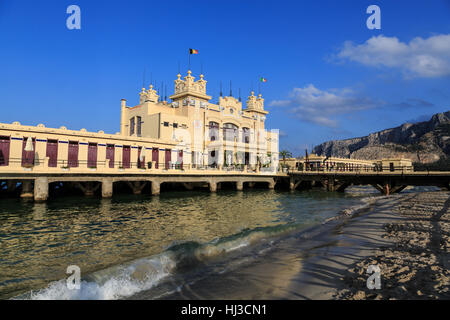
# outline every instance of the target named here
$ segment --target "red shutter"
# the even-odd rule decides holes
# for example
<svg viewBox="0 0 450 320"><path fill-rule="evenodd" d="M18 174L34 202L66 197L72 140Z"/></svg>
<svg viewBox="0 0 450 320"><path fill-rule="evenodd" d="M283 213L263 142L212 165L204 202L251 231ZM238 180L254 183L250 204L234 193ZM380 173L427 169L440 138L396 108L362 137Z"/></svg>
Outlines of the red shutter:
<svg viewBox="0 0 450 320"><path fill-rule="evenodd" d="M48 166L51 167L56 167L57 165L58 145L58 141L56 140L47 140L46 155L49 159Z"/></svg>
<svg viewBox="0 0 450 320"><path fill-rule="evenodd" d="M123 146L123 155L122 160L124 169L125 168L130 168L130 146Z"/></svg>
<svg viewBox="0 0 450 320"><path fill-rule="evenodd" d="M110 168L114 168L115 150L115 149L114 145L110 144L108 144L106 148L106 159L108 159L110 160L109 165Z"/></svg>
<svg viewBox="0 0 450 320"><path fill-rule="evenodd" d="M25 151L25 148L28 137L24 137L23 139L22 152L22 166L31 165L35 164L34 163L35 149L36 151L35 142L35 138L32 138L33 147L33 151Z"/></svg>
<svg viewBox="0 0 450 320"><path fill-rule="evenodd" d="M78 153L79 147L78 142L73 141L69 141L68 152L68 166L71 167L78 167Z"/></svg>
<svg viewBox="0 0 450 320"><path fill-rule="evenodd" d="M97 143L89 143L88 148L88 167L97 167Z"/></svg>
<svg viewBox="0 0 450 320"><path fill-rule="evenodd" d="M157 148L152 148L152 161L156 162L155 163L155 169L158 169L159 165L158 167L159 157L159 149Z"/></svg>
<svg viewBox="0 0 450 320"><path fill-rule="evenodd" d="M171 160L171 151L170 149L166 149L165 152L165 168L168 169L169 169L169 163Z"/></svg>
<svg viewBox="0 0 450 320"><path fill-rule="evenodd" d="M9 164L9 160L10 142L10 138L8 137L2 136L4 137L0 137L0 166L8 166Z"/></svg>

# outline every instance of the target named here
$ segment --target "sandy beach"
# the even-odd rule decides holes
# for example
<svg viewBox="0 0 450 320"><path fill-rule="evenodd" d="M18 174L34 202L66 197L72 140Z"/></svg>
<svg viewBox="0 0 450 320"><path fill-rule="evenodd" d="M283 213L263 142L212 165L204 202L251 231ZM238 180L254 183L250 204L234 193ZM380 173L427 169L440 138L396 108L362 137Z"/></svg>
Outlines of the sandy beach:
<svg viewBox="0 0 450 320"><path fill-rule="evenodd" d="M197 282L181 287L174 293L163 297L163 299L292 299L296 300L357 299L450 299L449 267L450 192L423 192L421 193L409 193L373 198L368 206L350 216L344 213L338 218L319 227L308 230L282 240L252 262L245 264L233 271L223 273L220 277L208 276ZM380 267L381 289L367 289L367 279L371 276L366 271L371 264ZM144 293L133 298L152 298Z"/></svg>
<svg viewBox="0 0 450 320"><path fill-rule="evenodd" d="M398 196L398 201L392 208L392 214L398 216L401 220L386 222L383 226L384 231L383 238L392 242L390 246L382 247L375 251L372 257L368 257L359 261L350 267L343 278L342 289L336 294L335 298L340 299L450 299L450 243L449 239L450 229L450 203L449 192L422 192L402 195ZM381 289L368 289L366 283L368 276L366 272L369 265L379 265L381 273Z"/></svg>

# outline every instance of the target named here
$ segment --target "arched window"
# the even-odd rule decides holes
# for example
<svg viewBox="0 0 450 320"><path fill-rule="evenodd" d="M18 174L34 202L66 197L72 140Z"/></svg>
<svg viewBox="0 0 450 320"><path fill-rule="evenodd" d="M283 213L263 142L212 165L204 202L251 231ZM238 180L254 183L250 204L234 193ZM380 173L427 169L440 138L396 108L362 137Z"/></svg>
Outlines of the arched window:
<svg viewBox="0 0 450 320"><path fill-rule="evenodd" d="M249 143L250 141L250 129L245 127L242 128L243 134L243 140L241 140L245 143Z"/></svg>
<svg viewBox="0 0 450 320"><path fill-rule="evenodd" d="M219 123L211 121L209 123L209 135L210 141L214 141L218 139L219 133Z"/></svg>
<svg viewBox="0 0 450 320"><path fill-rule="evenodd" d="M235 125L231 123L225 123L223 126L223 130L224 140L229 141L235 141L235 138L237 141L238 135L238 127Z"/></svg>

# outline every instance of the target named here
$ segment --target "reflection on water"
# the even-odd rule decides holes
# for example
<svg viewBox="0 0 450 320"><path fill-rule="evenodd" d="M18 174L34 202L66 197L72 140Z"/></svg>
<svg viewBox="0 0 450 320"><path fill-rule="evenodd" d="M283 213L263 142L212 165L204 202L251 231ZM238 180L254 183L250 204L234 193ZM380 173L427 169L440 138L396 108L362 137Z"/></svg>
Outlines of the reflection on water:
<svg viewBox="0 0 450 320"><path fill-rule="evenodd" d="M357 203L357 197L347 194L316 192L278 192L271 190L254 190L243 192L225 191L214 194L199 192L167 192L158 197L123 195L108 199L77 197L58 198L46 203L31 203L13 199L1 200L0 207L0 298L8 298L24 292L45 287L52 281L67 278L65 272L68 265L77 265L81 268L82 276L141 257L146 257L157 254L175 244L190 241L203 243L233 235L246 230L292 223L308 226L324 220L344 208Z"/></svg>

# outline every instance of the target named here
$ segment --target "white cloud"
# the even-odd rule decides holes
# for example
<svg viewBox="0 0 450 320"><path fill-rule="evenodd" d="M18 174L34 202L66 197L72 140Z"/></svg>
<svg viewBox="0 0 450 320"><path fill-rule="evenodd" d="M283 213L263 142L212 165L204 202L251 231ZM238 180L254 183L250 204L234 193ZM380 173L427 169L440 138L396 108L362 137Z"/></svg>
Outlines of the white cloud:
<svg viewBox="0 0 450 320"><path fill-rule="evenodd" d="M424 77L428 78L446 76L450 75L450 34L445 35L443 34L430 37L426 39L419 37L414 38L408 43L404 43L400 41L395 37L386 37L382 35L372 37L363 44L356 45L349 41L345 42L343 46L335 57L342 60L347 60L357 62L364 65L377 67L381 66L401 69L407 77Z"/></svg>
<svg viewBox="0 0 450 320"><path fill-rule="evenodd" d="M289 107L289 111L301 120L314 123L323 126L334 128L338 126L337 115L343 115L357 111L364 110L374 107L375 103L369 99L356 96L352 90L346 89L333 89L326 91L321 90L310 84L303 88L294 88L287 100L276 100L271 102L269 106L280 107Z"/></svg>

